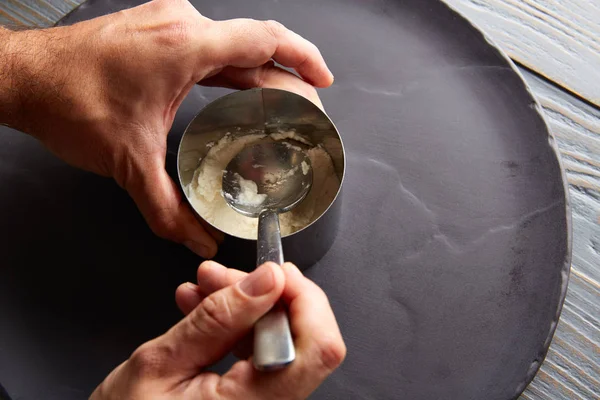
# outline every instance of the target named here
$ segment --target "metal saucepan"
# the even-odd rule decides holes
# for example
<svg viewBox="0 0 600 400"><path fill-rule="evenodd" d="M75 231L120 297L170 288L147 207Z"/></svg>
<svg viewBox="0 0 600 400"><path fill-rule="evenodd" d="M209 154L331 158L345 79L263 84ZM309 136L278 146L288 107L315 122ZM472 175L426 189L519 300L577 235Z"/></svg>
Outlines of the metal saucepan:
<svg viewBox="0 0 600 400"><path fill-rule="evenodd" d="M306 269L315 263L325 255L335 240L341 215L341 195L345 171L345 153L341 137L329 117L318 107L303 97L287 91L275 89L251 89L230 94L215 100L199 112L186 129L180 143L177 160L180 184L189 202L189 193L195 172L211 148L225 136L230 134L233 139L262 132L267 134L292 131L309 141L311 146L320 146L330 155L339 183L335 196L324 212L305 227L281 238L286 261L294 262L300 269ZM239 237L233 232L228 232L211 225L225 233L226 238L219 251L216 260L232 267L248 270L253 269L256 256L256 240ZM206 221L201 212L190 202L197 215Z"/></svg>

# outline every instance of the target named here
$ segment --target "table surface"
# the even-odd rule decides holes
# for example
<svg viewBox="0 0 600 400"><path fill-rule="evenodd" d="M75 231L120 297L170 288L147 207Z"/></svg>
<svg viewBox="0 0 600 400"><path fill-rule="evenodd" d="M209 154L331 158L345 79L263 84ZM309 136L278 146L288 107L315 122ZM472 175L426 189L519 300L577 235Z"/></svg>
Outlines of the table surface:
<svg viewBox="0 0 600 400"><path fill-rule="evenodd" d="M536 377L523 394L520 399L600 399L600 2L594 0L444 0L451 6L466 16L514 60L542 107L549 126L558 144L570 187L573 227L573 257L569 287L559 324L546 359ZM83 0L1 0L0 5L0 24L15 27L49 27L80 4Z"/></svg>

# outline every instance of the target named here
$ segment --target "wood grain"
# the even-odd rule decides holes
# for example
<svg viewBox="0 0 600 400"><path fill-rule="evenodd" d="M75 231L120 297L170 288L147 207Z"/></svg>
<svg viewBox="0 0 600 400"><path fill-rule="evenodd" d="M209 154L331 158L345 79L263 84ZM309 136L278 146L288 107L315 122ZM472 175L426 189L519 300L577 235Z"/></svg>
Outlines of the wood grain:
<svg viewBox="0 0 600 400"><path fill-rule="evenodd" d="M600 106L600 38L600 1L596 0L443 0L462 13L480 28L514 60L593 103ZM24 23L29 26L42 27L51 26L69 11L77 6L83 0L1 0L0 5L0 25L18 26Z"/></svg>
<svg viewBox="0 0 600 400"><path fill-rule="evenodd" d="M573 224L573 259L568 291L559 324L546 359L536 377L521 398L536 400L559 399L600 399L600 302L600 111L574 98L530 73L522 71L526 81L542 106L545 117L559 147L570 188Z"/></svg>
<svg viewBox="0 0 600 400"><path fill-rule="evenodd" d="M0 25L12 27L20 27L25 26L39 28L49 27L53 25L60 19L79 5L85 0L0 0Z"/></svg>
<svg viewBox="0 0 600 400"><path fill-rule="evenodd" d="M566 88L600 107L600 1L596 0L443 0L466 16L516 61Z"/></svg>
<svg viewBox="0 0 600 400"><path fill-rule="evenodd" d="M573 224L573 264L568 291L560 321L545 362L534 380L520 398L528 400L571 399L600 399L600 116L600 111L584 103L527 71L522 70L524 77L541 104L545 116L559 147L570 188ZM567 3L559 0L445 0L467 15L480 26L515 59L600 105L600 3L595 0L571 0ZM0 24L16 26L46 27L52 25L83 0L0 0Z"/></svg>

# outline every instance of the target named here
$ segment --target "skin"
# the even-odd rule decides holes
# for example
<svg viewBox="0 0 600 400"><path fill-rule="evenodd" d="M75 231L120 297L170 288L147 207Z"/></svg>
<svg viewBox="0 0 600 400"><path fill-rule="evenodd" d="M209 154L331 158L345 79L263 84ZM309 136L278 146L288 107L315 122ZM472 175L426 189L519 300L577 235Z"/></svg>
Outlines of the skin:
<svg viewBox="0 0 600 400"><path fill-rule="evenodd" d="M187 283L180 286L176 293L177 303L187 316L164 335L143 345L134 352L131 358L114 370L92 395L93 400L120 399L304 399L317 388L319 384L339 366L345 357L346 349L334 316L325 294L318 286L304 276L294 265L287 263L281 267L269 262L249 275L209 261L202 264L198 270L198 285ZM248 340L253 324L281 298L287 305L297 354L294 362L284 370L273 372L259 372L251 365L251 341ZM231 350L243 358L222 376L201 370L220 359ZM261 274L270 275L257 285L263 288L270 285L270 291L257 297L249 296L243 290L245 279Z"/></svg>
<svg viewBox="0 0 600 400"><path fill-rule="evenodd" d="M166 138L179 105L195 84L245 89L255 87L281 88L300 94L322 107L314 87L331 86L333 78L316 46L276 22L241 19L216 22L201 15L187 0L155 0L141 6L66 27L15 32L0 28L0 123L34 136L59 157L74 166L114 179L130 194L152 230L159 236L185 245L202 257L209 258L215 255L221 236L196 218L165 171ZM324 292L292 265L265 264L250 275L212 262L204 262L198 270L198 284L187 283L177 289L175 300L186 316L162 336L142 345L104 380L92 395L93 400L124 399L301 399L306 397L344 360L346 349L332 310ZM298 358L284 371L259 373L251 366L251 328L280 298L287 304ZM242 359L225 375L219 376L203 370L233 350ZM296 70L298 76L276 67L273 61Z"/></svg>
<svg viewBox="0 0 600 400"><path fill-rule="evenodd" d="M296 92L321 105L313 86L328 87L334 79L316 46L274 21L257 21L245 19L213 21L203 16L186 0L156 0L144 5L70 26L45 30L18 32L0 31L3 55L0 79L0 122L39 138L53 153L72 165L113 179L130 194L152 230L159 236L185 245L202 257L210 258L215 255L220 237L196 219L165 170L166 138L178 108L185 96L196 83L243 89L257 87L274 87ZM273 60L295 69L302 79L273 65Z"/></svg>

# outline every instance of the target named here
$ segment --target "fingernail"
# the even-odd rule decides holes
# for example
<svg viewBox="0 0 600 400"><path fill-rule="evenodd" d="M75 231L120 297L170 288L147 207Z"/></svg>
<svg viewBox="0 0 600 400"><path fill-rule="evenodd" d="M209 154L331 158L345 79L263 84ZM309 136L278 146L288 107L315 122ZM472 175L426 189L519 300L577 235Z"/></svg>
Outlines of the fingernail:
<svg viewBox="0 0 600 400"><path fill-rule="evenodd" d="M197 285L194 284L190 282L186 282L185 285L186 288L195 292L197 291Z"/></svg>
<svg viewBox="0 0 600 400"><path fill-rule="evenodd" d="M262 265L250 274L239 283L239 286L242 291L248 295L254 297L258 297L269 293L274 287L274 276L271 267L267 265Z"/></svg>
<svg viewBox="0 0 600 400"><path fill-rule="evenodd" d="M326 71L327 71L331 78L332 83L333 82L335 78L331 70L331 69L328 68L330 67L326 67Z"/></svg>
<svg viewBox="0 0 600 400"><path fill-rule="evenodd" d="M204 258L211 258L212 256L212 251L207 247L199 243L189 240L190 241L185 241L183 244L189 249L193 252L200 256Z"/></svg>

